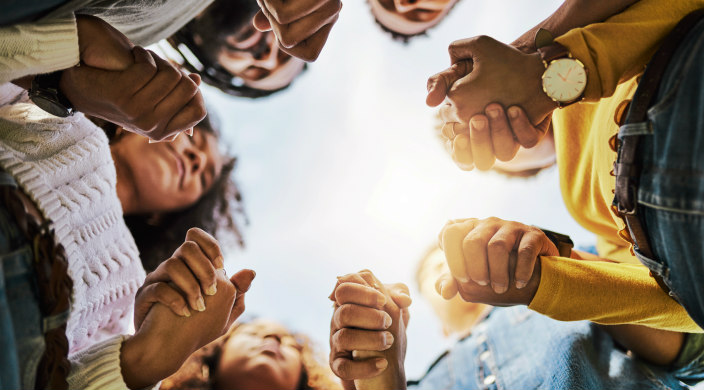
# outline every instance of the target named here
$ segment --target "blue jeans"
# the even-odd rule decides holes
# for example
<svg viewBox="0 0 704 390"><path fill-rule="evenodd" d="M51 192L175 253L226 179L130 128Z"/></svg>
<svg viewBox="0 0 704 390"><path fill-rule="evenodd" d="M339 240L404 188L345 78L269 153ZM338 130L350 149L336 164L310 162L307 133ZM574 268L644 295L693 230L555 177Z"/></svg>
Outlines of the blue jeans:
<svg viewBox="0 0 704 390"><path fill-rule="evenodd" d="M519 389L523 390L546 389L628 389L647 390L682 389L687 388L679 381L694 382L700 380L699 370L669 372L629 356L615 345L613 339L599 326L587 321L571 322L560 322L534 312L522 306L507 308L495 308L487 319L475 327L471 335L460 341L449 351L438 359L423 378L415 383L410 383L409 389L441 390L445 389L484 390Z"/></svg>
<svg viewBox="0 0 704 390"><path fill-rule="evenodd" d="M31 245L19 229L13 218L8 212L4 204L0 204L0 388L5 390L34 388L37 369L45 348L44 336L42 330L42 319L37 296L38 292L32 264L34 258ZM9 178L0 171L0 181Z"/></svg>
<svg viewBox="0 0 704 390"><path fill-rule="evenodd" d="M647 258L637 253L642 262L654 272L662 276L663 280L671 290L671 296L680 302L697 324L704 329L704 21L701 21L689 34L675 53L660 84L656 102L648 111L648 116L653 132L642 137L640 150L643 160L643 166L638 193L638 210L644 222L654 259Z"/></svg>

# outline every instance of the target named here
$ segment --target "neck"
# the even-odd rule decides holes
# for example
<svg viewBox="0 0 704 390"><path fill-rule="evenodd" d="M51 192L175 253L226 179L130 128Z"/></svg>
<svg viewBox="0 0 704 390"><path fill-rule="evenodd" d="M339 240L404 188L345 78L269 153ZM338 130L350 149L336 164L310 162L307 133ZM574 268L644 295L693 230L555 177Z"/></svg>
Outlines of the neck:
<svg viewBox="0 0 704 390"><path fill-rule="evenodd" d="M131 181L131 175L126 168L121 159L118 153L115 153L114 148L111 148L111 154L115 167L117 180L116 183L116 192L119 200L122 206L122 210L124 215L134 214L138 211L135 199L136 195L133 190L129 185Z"/></svg>

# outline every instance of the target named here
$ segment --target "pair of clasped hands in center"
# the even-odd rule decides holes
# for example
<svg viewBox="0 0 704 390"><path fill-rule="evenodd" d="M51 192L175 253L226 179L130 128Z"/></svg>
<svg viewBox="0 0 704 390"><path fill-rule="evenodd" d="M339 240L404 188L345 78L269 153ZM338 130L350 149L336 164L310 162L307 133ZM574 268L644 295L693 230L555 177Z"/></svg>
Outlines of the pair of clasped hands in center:
<svg viewBox="0 0 704 390"><path fill-rule="evenodd" d="M558 106L542 92L541 81L544 66L538 54L527 45L513 45L526 48L522 51L488 37L482 36L453 42L449 47L451 67L431 77L428 81L427 105L434 107L441 105L440 115L444 122L442 132L454 161L463 170L489 170L496 160L510 161L521 147L530 148L536 145L549 130L551 113ZM438 293L447 300L458 294L466 301L483 303L497 306L528 305L537 291L540 281L540 255L559 256L558 249L539 228L489 217L485 220L467 219L449 221L439 234L439 244L445 253L450 273L440 277L435 284ZM401 284L383 285L368 269L340 277L330 297L335 303L330 336L330 365L346 389L402 389L406 387L403 365L406 346L405 328L409 320L408 307L411 302L407 287Z"/></svg>
<svg viewBox="0 0 704 390"><path fill-rule="evenodd" d="M152 52L132 44L126 36L99 18L85 15L76 15L80 65L63 71L59 85L60 89L77 111L106 120L155 141L172 140L183 131L192 136L192 128L206 116L206 108L199 87L201 80L199 75L186 72ZM339 0L298 0L294 2L284 2L280 0L258 0L261 11L254 17L253 24L261 31L273 30L283 51L307 61L313 61L318 57L339 14L342 4ZM28 90L33 75L13 81Z"/></svg>

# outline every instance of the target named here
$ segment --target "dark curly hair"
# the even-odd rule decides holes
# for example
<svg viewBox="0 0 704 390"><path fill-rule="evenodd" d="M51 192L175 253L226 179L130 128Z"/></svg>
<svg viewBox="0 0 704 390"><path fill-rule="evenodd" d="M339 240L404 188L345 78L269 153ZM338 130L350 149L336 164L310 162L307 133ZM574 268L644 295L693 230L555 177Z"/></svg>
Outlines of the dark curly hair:
<svg viewBox="0 0 704 390"><path fill-rule="evenodd" d="M239 216L246 223L241 194L232 176L236 163L236 157L230 157L225 160L221 173L209 191L190 207L170 213L164 214L156 223L151 215L145 214L124 216L125 221L138 247L142 264L147 272L153 271L160 263L169 258L183 242L188 230L193 227L200 228L217 238L223 246L233 245L244 246L244 240L237 222ZM220 138L218 121L211 112L195 128L208 132ZM101 119L88 118L104 130L111 142L115 140L118 126Z"/></svg>

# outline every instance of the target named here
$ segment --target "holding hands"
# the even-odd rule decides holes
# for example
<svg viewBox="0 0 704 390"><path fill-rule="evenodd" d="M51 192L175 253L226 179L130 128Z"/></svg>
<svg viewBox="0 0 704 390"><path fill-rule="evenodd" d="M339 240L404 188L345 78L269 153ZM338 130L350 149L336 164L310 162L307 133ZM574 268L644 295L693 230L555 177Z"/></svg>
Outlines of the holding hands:
<svg viewBox="0 0 704 390"><path fill-rule="evenodd" d="M261 31L273 30L284 52L292 56L308 61L315 61L321 52L331 30L338 18L342 5L341 0L298 0L294 1L278 0L256 0L262 10L254 16L254 26Z"/></svg>
<svg viewBox="0 0 704 390"><path fill-rule="evenodd" d="M550 115L557 106L542 90L541 79L544 67L539 54L527 54L484 35L453 42L449 48L452 66L428 79L426 104L433 107L443 104L440 110L441 117L444 122L442 133L446 139L453 159L460 168L470 171L475 166L481 170L489 170L496 160L509 161L514 157L520 146L531 148L541 140L549 128Z"/></svg>
<svg viewBox="0 0 704 390"><path fill-rule="evenodd" d="M445 254L451 275L446 275L438 279L435 289L447 300L459 293L465 301L489 304L499 306L523 304L528 306L537 290L540 280L540 262L536 260L541 255L556 256L560 255L558 249L548 237L538 228L491 217L485 220L469 219L449 221L439 235L439 243Z"/></svg>
<svg viewBox="0 0 704 390"><path fill-rule="evenodd" d="M346 389L358 389L405 388L405 375L404 364L406 349L406 337L405 330L409 320L408 306L412 303L407 288L404 284L383 285L368 269L340 277L330 297L336 303L331 322L330 344L331 348L330 365L334 373L342 379L343 385Z"/></svg>
<svg viewBox="0 0 704 390"><path fill-rule="evenodd" d="M172 257L164 262L153 272L148 275L144 284L137 293L135 307L135 327L138 333L124 343L122 357L123 375L127 384L132 388L148 386L172 374L195 351L223 334L244 311L244 295L248 290L255 275L253 270L241 270L228 280L223 269L223 258L217 241L201 229L189 229L185 242L177 249ZM172 340L164 344L165 339ZM195 312L190 312L189 307Z"/></svg>

